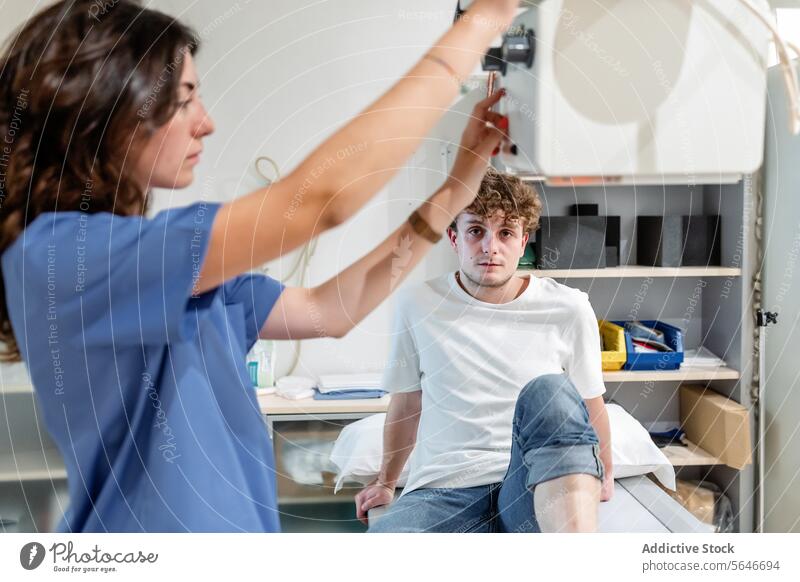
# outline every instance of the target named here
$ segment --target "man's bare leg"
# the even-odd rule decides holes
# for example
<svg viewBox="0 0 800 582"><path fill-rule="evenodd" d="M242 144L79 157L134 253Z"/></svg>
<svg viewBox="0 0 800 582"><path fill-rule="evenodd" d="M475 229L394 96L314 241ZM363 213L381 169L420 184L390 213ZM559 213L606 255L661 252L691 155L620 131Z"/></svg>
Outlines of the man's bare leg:
<svg viewBox="0 0 800 582"><path fill-rule="evenodd" d="M539 483L534 490L534 506L535 516L541 531L545 533L558 533L595 532L597 528L598 508L600 501L601 482L596 476L585 474L569 474L557 478Z"/></svg>

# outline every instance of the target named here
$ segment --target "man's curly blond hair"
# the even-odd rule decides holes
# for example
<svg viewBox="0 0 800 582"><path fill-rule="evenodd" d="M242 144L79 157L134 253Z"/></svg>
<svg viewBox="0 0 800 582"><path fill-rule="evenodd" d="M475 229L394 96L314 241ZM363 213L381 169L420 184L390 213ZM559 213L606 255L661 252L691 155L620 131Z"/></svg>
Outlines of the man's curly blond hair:
<svg viewBox="0 0 800 582"><path fill-rule="evenodd" d="M508 220L517 220L521 223L524 233L529 233L534 231L538 228L542 207L541 199L535 188L514 176L498 172L490 166L482 181L477 195L474 201L461 212L469 213L489 219L499 213L503 213ZM452 230L456 230L456 220L451 225Z"/></svg>

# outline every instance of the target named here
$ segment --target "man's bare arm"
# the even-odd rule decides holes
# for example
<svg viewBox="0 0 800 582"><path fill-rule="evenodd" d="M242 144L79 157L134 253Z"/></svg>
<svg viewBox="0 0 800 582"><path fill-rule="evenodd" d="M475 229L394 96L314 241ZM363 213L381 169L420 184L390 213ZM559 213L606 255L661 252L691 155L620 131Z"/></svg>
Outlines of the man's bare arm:
<svg viewBox="0 0 800 582"><path fill-rule="evenodd" d="M381 469L377 479L367 486L355 496L357 518L367 525L367 514L370 509L391 503L401 473L416 443L416 437L421 411L421 391L406 393L393 394L388 410L384 426L383 457Z"/></svg>

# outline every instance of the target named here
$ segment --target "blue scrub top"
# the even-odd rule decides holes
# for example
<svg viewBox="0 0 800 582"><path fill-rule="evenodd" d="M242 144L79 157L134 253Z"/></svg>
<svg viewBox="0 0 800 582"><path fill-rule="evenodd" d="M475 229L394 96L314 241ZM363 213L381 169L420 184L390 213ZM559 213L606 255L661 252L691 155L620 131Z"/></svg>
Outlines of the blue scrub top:
<svg viewBox="0 0 800 582"><path fill-rule="evenodd" d="M1 257L10 319L23 359L27 363L47 428L63 456L67 469L70 503L59 532L279 531L272 447L245 364L246 355L284 287L278 281L261 275L242 275L194 298L191 291L204 259L218 205L200 203L188 207L163 211L153 218L119 216L107 213L58 212L39 215Z"/></svg>

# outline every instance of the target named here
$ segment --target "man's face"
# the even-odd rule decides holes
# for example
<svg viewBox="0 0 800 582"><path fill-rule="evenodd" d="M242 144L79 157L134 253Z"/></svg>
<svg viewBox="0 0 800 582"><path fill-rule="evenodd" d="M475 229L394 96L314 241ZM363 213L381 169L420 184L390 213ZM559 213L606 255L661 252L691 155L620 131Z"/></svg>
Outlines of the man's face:
<svg viewBox="0 0 800 582"><path fill-rule="evenodd" d="M488 218L464 212L457 217L456 224L457 229L448 231L451 244L458 257L461 271L475 284L487 287L499 287L508 282L515 274L520 259L523 255L529 237L518 220L507 220L503 212Z"/></svg>

